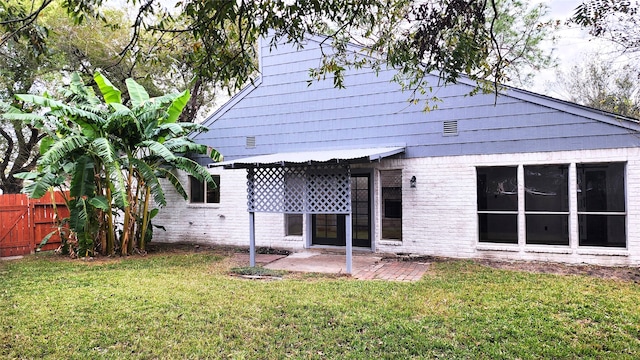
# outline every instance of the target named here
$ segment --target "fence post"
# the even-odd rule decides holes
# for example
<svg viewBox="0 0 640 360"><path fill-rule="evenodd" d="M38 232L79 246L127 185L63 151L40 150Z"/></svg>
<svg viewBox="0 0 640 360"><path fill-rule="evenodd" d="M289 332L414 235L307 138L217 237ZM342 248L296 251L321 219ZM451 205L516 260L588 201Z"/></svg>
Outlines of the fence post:
<svg viewBox="0 0 640 360"><path fill-rule="evenodd" d="M31 244L31 249L30 251L32 254L35 253L36 245L36 241L35 237L36 233L35 212L35 205L31 198L27 195L25 195L27 200L28 209L28 220L30 232Z"/></svg>

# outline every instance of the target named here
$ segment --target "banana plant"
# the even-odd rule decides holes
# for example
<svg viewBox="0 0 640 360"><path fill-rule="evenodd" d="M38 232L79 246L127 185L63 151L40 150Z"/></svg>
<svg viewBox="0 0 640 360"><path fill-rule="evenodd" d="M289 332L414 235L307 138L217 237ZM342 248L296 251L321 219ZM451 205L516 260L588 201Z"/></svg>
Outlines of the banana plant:
<svg viewBox="0 0 640 360"><path fill-rule="evenodd" d="M126 82L130 103L123 103L122 92L98 71L93 79L101 96L96 95L93 88L85 85L78 74L73 74L70 85L61 92L65 100L56 100L47 95L16 95L18 100L34 105L38 109L38 113L25 113L13 108L3 114L5 118L29 122L47 132L40 148L42 154L35 174L27 175L33 182L24 189L33 197L41 197L50 187L66 187L70 193L68 204L71 213L69 224L78 239L80 255L91 255L96 247L104 254L129 254L137 249L144 252L146 242L150 240L151 220L158 211L153 205L160 207L167 205L161 179L165 178L186 200L187 193L174 172L179 169L204 182L216 186L206 169L186 156L191 153L207 154L207 147L193 142L188 136L195 131L207 131L201 125L176 122L190 97L188 91L151 98L143 87L130 78ZM120 229L121 235L116 237L117 227L114 220L120 216L123 222ZM221 155L213 150L211 154L214 159Z"/></svg>

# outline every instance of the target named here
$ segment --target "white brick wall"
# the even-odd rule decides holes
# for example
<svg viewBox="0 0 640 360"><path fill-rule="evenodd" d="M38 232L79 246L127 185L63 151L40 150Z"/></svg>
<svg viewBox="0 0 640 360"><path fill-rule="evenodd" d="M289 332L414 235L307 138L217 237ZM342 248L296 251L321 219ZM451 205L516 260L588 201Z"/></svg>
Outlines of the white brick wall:
<svg viewBox="0 0 640 360"><path fill-rule="evenodd" d="M572 263L591 263L607 265L640 265L640 194L636 191L640 186L640 149L622 149L596 150L494 155L483 155L387 160L370 164L374 169L372 186L374 190L373 247L376 252L410 253L461 258L492 258L508 260L535 260ZM547 164L572 164L584 162L627 162L627 249L579 248L577 226L572 223L570 233L570 247L538 246L525 245L522 241L519 245L500 245L478 244L478 233L476 195L476 166L493 166ZM190 205L175 194L169 195L170 203L154 220L167 228L167 232L156 230L154 240L163 242L192 241L247 246L249 242L249 216L246 210L246 170L210 169L211 173L221 175L221 203L214 205ZM403 169L403 241L384 240L380 238L381 211L379 170ZM258 246L280 247L298 249L305 247L307 230L304 237L284 237L284 215L256 213L256 242ZM414 175L417 180L416 188L409 187L409 180ZM521 219L519 226L520 235L523 240L525 230ZM570 192L575 194L575 186L570 182ZM573 214L576 206L574 200L570 206ZM572 166L571 176L576 177Z"/></svg>
<svg viewBox="0 0 640 360"><path fill-rule="evenodd" d="M164 226L167 231L154 228L154 241L161 242L177 242L181 241L227 245L249 246L249 215L247 211L246 170L225 170L217 168L209 169L210 174L220 174L220 204L191 204L183 199L177 192L169 189L171 185L165 186L168 205L157 214L152 223ZM256 245L261 246L283 248L303 248L303 238L299 236L284 236L284 215L280 214L256 213ZM188 186L188 175L180 173L181 183Z"/></svg>

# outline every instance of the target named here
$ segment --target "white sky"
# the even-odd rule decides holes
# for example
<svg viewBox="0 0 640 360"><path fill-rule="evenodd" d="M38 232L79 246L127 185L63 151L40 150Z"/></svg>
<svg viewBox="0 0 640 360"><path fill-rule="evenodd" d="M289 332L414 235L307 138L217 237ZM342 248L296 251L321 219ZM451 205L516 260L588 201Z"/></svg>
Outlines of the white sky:
<svg viewBox="0 0 640 360"><path fill-rule="evenodd" d="M557 64L558 70L567 71L574 65L581 63L589 56L599 51L611 48L611 45L603 40L595 39L589 35L587 31L581 29L574 25L570 28L564 25L556 32L556 41L555 45L547 44L553 48L553 54L557 59ZM583 1L581 0L547 0L542 2L548 4L550 12L549 18L561 20L563 24L572 16L576 7ZM547 69L540 72L535 78L533 86L528 89L535 92L555 97L562 97L562 95L553 91L551 84L556 77L557 69Z"/></svg>

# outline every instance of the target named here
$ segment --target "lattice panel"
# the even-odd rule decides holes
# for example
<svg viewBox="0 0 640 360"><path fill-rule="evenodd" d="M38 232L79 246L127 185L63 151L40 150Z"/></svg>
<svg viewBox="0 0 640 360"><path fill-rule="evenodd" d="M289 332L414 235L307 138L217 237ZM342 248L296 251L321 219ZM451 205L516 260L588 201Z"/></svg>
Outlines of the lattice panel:
<svg viewBox="0 0 640 360"><path fill-rule="evenodd" d="M302 166L294 167L252 168L247 170L248 212L308 213L316 214L329 213L351 213L350 171L349 167L341 166Z"/></svg>

